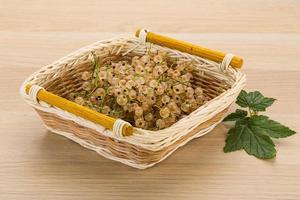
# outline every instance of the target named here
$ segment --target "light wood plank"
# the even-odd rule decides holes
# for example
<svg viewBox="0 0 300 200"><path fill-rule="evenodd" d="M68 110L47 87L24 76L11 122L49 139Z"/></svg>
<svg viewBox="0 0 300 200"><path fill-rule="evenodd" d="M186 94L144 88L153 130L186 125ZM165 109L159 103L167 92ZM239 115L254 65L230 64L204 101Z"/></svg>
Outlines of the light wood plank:
<svg viewBox="0 0 300 200"><path fill-rule="evenodd" d="M49 63L71 51L96 40L112 37L117 34L83 33L22 33L0 32L0 40L1 58L0 101L2 109L0 116L0 128L2 135L0 142L0 199L97 199L101 197L108 199L226 199L292 199L299 199L300 170L300 155L299 135L276 142L279 149L277 158L271 161L262 161L249 156L242 152L223 154L222 149L227 128L223 125L219 125L212 133L191 142L162 163L155 167L144 171L139 171L101 157L60 136L48 132L42 125L36 114L18 96L18 89L23 79L41 66ZM300 71L298 67L299 60L293 61L290 55L294 55L295 48L300 46L299 35L271 34L254 35L250 34L207 34L203 35L183 34L170 35L208 46L218 46L223 50L229 49L248 58L244 68L249 78L247 89L259 89L267 95L273 96L280 100L267 112L275 119L279 120L295 129L300 131L299 120L300 107L297 106L300 99L299 81ZM264 47L278 44L277 37L284 39L286 49L284 53L288 58L282 57L277 48L270 48L266 54ZM286 63L285 67L280 67L278 63ZM244 46L245 42L249 49Z"/></svg>
<svg viewBox="0 0 300 200"><path fill-rule="evenodd" d="M271 0L253 0L249 1L231 0L208 0L204 1L194 0L180 1L182 0L169 0L165 1L157 0L146 1L136 0L124 1L126 0L114 0L104 1L94 0L82 1L66 0L62 1L58 0L29 0L25 2L21 0L0 0L0 21L6 23L0 23L0 30L27 31L67 31L90 32L130 32L136 28L145 27L157 32L184 32L188 33L227 32L273 32L300 33L299 10L300 2L296 0L273 1Z"/></svg>
<svg viewBox="0 0 300 200"><path fill-rule="evenodd" d="M177 151L170 157L159 165L144 171L137 170L103 158L63 137L50 133L44 128L35 112L19 97L18 90L23 80L33 72L42 66L50 63L72 51L98 40L118 36L131 36L138 27L145 27L157 32L219 50L234 53L243 57L245 61L244 70L248 78L246 89L262 91L265 95L274 97L279 100L266 112L274 118L299 132L300 106L300 59L300 1L291 0L281 1L259 0L245 1L231 0L225 1L217 0L199 1L195 0L181 1L177 0L129 1L116 0L108 1L91 0L87 1L69 0L62 1L32 0L28 1L14 0L0 0L0 110L0 199L10 200L27 199L141 199L233 199L261 199L266 200L285 199L300 200L300 151L299 134L276 142L278 154L275 160L263 161L247 155L243 152L224 154L222 150L228 126L221 124L209 134L193 141Z"/></svg>

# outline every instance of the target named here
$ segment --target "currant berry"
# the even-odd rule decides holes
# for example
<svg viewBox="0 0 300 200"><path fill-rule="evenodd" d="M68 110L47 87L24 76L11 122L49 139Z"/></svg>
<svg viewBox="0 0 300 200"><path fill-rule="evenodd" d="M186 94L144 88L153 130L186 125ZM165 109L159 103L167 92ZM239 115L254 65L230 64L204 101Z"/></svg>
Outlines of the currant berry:
<svg viewBox="0 0 300 200"><path fill-rule="evenodd" d="M74 101L76 101L74 102L80 105L84 105L85 102L83 98L79 96L77 97L76 97Z"/></svg>
<svg viewBox="0 0 300 200"><path fill-rule="evenodd" d="M117 98L117 103L122 106L126 104L127 104L128 100L126 96L124 95L119 95Z"/></svg>
<svg viewBox="0 0 300 200"><path fill-rule="evenodd" d="M83 82L82 87L82 89L86 91L90 91L91 90L91 86L90 82L86 81L87 82Z"/></svg>
<svg viewBox="0 0 300 200"><path fill-rule="evenodd" d="M164 118L165 118L169 117L170 113L170 111L168 107L165 107L159 110L161 111L159 112L161 117Z"/></svg>
<svg viewBox="0 0 300 200"><path fill-rule="evenodd" d="M86 81L90 79L91 77L91 73L87 71L85 71L81 74L83 75L81 76L84 81Z"/></svg>

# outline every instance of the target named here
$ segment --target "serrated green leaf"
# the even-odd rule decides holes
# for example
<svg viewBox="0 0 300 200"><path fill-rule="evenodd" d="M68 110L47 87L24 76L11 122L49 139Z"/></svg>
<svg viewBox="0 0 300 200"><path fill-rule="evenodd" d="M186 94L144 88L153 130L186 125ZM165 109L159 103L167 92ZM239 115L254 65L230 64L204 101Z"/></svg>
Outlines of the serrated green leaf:
<svg viewBox="0 0 300 200"><path fill-rule="evenodd" d="M261 158L267 159L276 156L276 149L273 147L275 146L271 138L281 138L290 136L296 133L296 132L281 124L280 123L270 119L266 116L261 115L257 115L258 111L265 111L267 107L271 106L276 99L264 97L260 92L256 91L247 93L246 91L242 90L237 98L236 103L242 107L249 108L249 112L250 116L247 118L247 111L239 109L227 116L223 121L236 121L235 127L229 130L224 148L224 152L230 152L238 150L243 149L249 154Z"/></svg>
<svg viewBox="0 0 300 200"><path fill-rule="evenodd" d="M280 123L270 119L266 116L260 115L258 116L254 116L250 117L249 122L249 126L252 131L259 134L266 135L273 138L282 138L290 136L296 133L296 132L281 124Z"/></svg>
<svg viewBox="0 0 300 200"><path fill-rule="evenodd" d="M246 140L244 143L244 148L246 152L250 155L253 155L259 158L265 159L269 159L275 157L276 155L276 149L273 147L275 146L271 139L268 136L256 134L255 133L250 131L250 129L246 129L249 134L249 140Z"/></svg>
<svg viewBox="0 0 300 200"><path fill-rule="evenodd" d="M276 154L276 149L274 148L274 144L271 139L267 135L263 135L259 133L253 131L249 126L249 122L250 118L248 116L247 118L237 121L236 126L230 130L230 131L226 140L226 143L224 148L224 152L230 152L242 149L244 149L248 154L253 155L259 158L264 158L266 159L274 157Z"/></svg>
<svg viewBox="0 0 300 200"><path fill-rule="evenodd" d="M239 150L243 148L243 143L241 138L242 134L242 132L241 131L237 131L235 128L231 128L228 133L228 137L226 139L226 143L223 149L225 153L234 151Z"/></svg>
<svg viewBox="0 0 300 200"><path fill-rule="evenodd" d="M267 107L271 106L275 100L274 98L270 98L264 97L261 93L257 91L247 93L243 89L237 98L237 99L236 103L242 107L249 107L251 110L256 111L265 111Z"/></svg>
<svg viewBox="0 0 300 200"><path fill-rule="evenodd" d="M241 110L242 109L238 109L233 113L229 114L228 116L223 119L223 121L236 121L242 119L244 119L247 115L248 114L247 111Z"/></svg>
<svg viewBox="0 0 300 200"><path fill-rule="evenodd" d="M247 96L248 95L246 91L242 90L239 94L236 101L237 104L242 107L248 107Z"/></svg>

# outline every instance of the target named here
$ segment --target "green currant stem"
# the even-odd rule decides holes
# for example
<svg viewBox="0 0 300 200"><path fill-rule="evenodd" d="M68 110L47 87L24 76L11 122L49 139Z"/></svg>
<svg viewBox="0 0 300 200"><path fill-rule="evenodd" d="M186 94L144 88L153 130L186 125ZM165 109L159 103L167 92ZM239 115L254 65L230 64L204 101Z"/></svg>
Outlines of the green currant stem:
<svg viewBox="0 0 300 200"><path fill-rule="evenodd" d="M182 82L178 80L174 79L169 76L166 77L174 81L182 84L186 86L190 86L188 85L184 82Z"/></svg>
<svg viewBox="0 0 300 200"><path fill-rule="evenodd" d="M92 82L94 86L94 87L98 87L99 83L99 76L98 76L100 69L99 61L94 53L93 54L93 76L94 80Z"/></svg>
<svg viewBox="0 0 300 200"><path fill-rule="evenodd" d="M250 117L257 115L259 113L256 111L251 110L253 109L248 108L248 111L250 115Z"/></svg>
<svg viewBox="0 0 300 200"><path fill-rule="evenodd" d="M92 94L97 88L98 87L94 87L93 90L89 91L91 92L87 94L86 97L89 98L90 98Z"/></svg>

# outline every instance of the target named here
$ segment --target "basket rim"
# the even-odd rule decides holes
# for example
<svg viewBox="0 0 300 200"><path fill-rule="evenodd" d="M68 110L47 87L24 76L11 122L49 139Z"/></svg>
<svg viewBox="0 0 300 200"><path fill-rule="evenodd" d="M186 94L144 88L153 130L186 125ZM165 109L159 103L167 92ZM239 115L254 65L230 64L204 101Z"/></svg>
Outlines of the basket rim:
<svg viewBox="0 0 300 200"><path fill-rule="evenodd" d="M41 104L37 104L29 99L25 92L25 85L38 77L38 75L48 70L56 70L66 63L72 62L82 56L94 49L104 46L112 42L119 41L123 41L137 43L135 44L140 45L138 38L132 38L116 37L109 39L99 41L79 49L57 60L50 64L43 67L35 72L26 79L22 85L20 92L25 101L35 108L54 113L66 118L72 119L76 118L78 119L77 123L94 129L106 135L115 139L125 141L142 147L151 150L157 150L163 148L167 144L172 144L178 140L196 125L203 123L221 110L226 108L234 101L240 90L244 87L246 79L245 74L238 70L230 67L226 73L230 73L235 77L235 81L230 88L213 99L203 105L188 115L184 117L168 128L156 131L151 131L134 127L134 135L122 138L116 137L110 130L104 129L101 125L91 122L55 107L49 107ZM167 133L179 124L186 126L187 119L196 118L198 122L188 130L184 128L185 134L169 134ZM203 59L204 62L215 67L219 67L217 63ZM164 140L168 140L159 144L158 144L160 140ZM199 58L198 56L190 55L190 56ZM169 50L171 49L163 47L165 49ZM187 54L182 52L181 52L181 54ZM179 51L177 50L170 50L173 51ZM155 138L152 136L155 135Z"/></svg>

